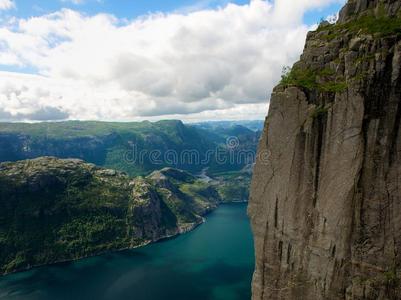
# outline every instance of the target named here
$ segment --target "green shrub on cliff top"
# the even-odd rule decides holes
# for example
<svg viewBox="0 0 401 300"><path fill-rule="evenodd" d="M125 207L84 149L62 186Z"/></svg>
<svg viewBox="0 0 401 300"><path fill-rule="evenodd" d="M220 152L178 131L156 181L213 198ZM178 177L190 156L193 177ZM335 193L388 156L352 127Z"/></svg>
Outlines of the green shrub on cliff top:
<svg viewBox="0 0 401 300"><path fill-rule="evenodd" d="M317 88L316 77L316 73L310 70L303 70L299 68L296 68L284 67L280 84L286 87L291 86L296 86L305 88L309 90L315 89Z"/></svg>
<svg viewBox="0 0 401 300"><path fill-rule="evenodd" d="M307 69L302 69L298 67L291 68L289 67L284 67L280 84L285 87L294 86L300 87L309 90L316 90L320 92L333 92L333 93L346 91L347 85L343 79L339 80L338 78L334 80L328 77L334 76L334 72L331 70L326 68L318 72ZM319 79L325 79L321 84Z"/></svg>
<svg viewBox="0 0 401 300"><path fill-rule="evenodd" d="M383 15L378 16L370 15L366 15L358 18L345 23L339 24L335 24L328 26L322 26L318 28L317 32L327 31L327 34L321 37L321 38L325 40L330 41L337 37L339 37L346 31L356 34L359 33L375 35L379 37L385 37L397 34L401 34L401 16L390 17Z"/></svg>
<svg viewBox="0 0 401 300"><path fill-rule="evenodd" d="M361 30L365 33L372 34L377 34L381 36L387 36L395 34L401 33L401 18L383 16L379 17L371 16L364 16L343 25L347 29L354 32Z"/></svg>

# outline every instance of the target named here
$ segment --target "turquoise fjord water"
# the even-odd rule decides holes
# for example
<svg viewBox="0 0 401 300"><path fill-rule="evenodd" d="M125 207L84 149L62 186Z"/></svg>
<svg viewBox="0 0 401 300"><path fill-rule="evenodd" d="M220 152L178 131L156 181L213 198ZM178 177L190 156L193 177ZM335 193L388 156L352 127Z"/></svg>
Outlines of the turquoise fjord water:
<svg viewBox="0 0 401 300"><path fill-rule="evenodd" d="M39 268L26 272L9 275L0 279L0 299L47 300L89 300L93 299L116 300L122 299L145 300L248 300L251 296L251 280L254 264L253 242L248 219L246 213L246 203L223 205L208 216L206 223L190 233L168 240L137 249L110 254L78 261Z"/></svg>

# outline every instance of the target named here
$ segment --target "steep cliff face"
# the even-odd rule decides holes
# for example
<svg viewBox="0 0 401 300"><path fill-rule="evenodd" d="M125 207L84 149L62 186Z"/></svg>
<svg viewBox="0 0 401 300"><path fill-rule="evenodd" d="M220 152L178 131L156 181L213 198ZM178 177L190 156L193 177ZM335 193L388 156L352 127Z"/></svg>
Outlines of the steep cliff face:
<svg viewBox="0 0 401 300"><path fill-rule="evenodd" d="M259 156L254 172L249 209L255 239L256 257L256 268L253 281L253 299L400 299L401 253L401 134L400 130L401 108L401 0L356 0L348 2L341 12L337 24L322 23L316 31L309 33L304 51L300 60L283 78L272 94L269 112L259 147Z"/></svg>

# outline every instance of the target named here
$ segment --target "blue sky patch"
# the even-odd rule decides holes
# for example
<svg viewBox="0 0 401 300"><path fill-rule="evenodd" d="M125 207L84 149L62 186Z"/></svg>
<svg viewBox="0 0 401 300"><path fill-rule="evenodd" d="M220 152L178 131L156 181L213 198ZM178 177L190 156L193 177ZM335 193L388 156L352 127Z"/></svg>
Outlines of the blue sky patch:
<svg viewBox="0 0 401 300"><path fill-rule="evenodd" d="M225 5L229 3L233 3L241 5L249 3L249 0L233 0L231 1L223 0L138 0L134 1L130 0L44 0L40 1L20 0L15 0L16 7L10 11L3 12L3 15L12 15L21 18L27 18L47 14L65 8L74 9L89 15L94 15L100 13L106 13L111 14L119 18L132 19L142 15L159 12L185 12L190 10L210 9ZM323 9L317 9L307 12L304 17L304 22L308 25L316 24L320 19L336 13L341 8L341 4L332 4Z"/></svg>

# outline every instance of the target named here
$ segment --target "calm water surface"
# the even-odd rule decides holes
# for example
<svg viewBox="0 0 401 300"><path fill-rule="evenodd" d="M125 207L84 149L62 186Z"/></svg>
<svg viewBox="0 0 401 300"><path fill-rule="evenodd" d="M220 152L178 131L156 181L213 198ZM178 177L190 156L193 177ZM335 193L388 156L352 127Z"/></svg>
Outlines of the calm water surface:
<svg viewBox="0 0 401 300"><path fill-rule="evenodd" d="M248 219L246 213L246 204L231 204L222 206L208 216L207 222L192 232L167 241L153 244L142 248L81 260L77 262L67 263L44 267L0 278L0 299L81 300L93 299L174 300L249 300L251 295L250 286L254 263L253 242Z"/></svg>

